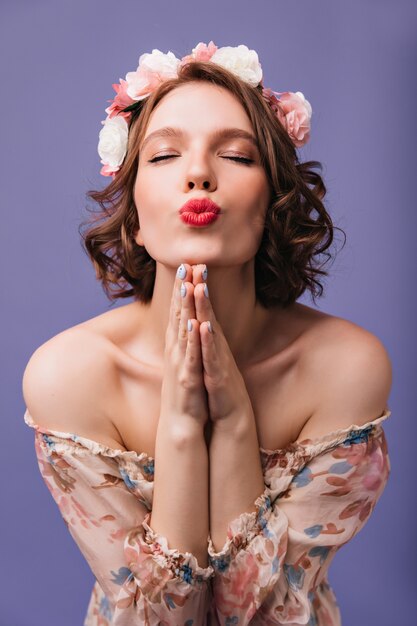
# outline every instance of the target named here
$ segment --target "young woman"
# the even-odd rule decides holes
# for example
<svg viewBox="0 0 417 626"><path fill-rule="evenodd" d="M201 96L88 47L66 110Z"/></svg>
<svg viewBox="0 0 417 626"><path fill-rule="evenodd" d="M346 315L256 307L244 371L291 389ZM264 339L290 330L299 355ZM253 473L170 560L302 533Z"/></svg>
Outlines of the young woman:
<svg viewBox="0 0 417 626"><path fill-rule="evenodd" d="M265 90L257 54L244 46L221 48L201 43L183 60L156 50L140 57L138 69L120 82L100 135L101 173L113 179L106 189L89 195L100 204L100 213L84 234L85 246L107 293L113 299L133 296L132 302L59 333L36 350L24 371L25 422L34 429L40 471L68 527L96 577L85 626L245 624L340 624L340 612L326 572L337 550L364 526L384 489L391 468L382 423L390 414L387 404L391 385L391 361L381 341L362 327L295 301L307 288L314 296L323 289L316 277L327 273L313 261L332 244L334 226L322 202L326 190L321 177L311 169L317 162L300 163L295 150L309 138L311 107L302 94Z"/></svg>

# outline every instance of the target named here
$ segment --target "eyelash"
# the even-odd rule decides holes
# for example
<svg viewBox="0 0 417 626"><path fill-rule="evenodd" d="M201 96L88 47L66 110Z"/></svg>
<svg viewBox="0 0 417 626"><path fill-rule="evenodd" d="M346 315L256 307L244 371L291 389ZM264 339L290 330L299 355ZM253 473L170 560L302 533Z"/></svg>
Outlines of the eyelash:
<svg viewBox="0 0 417 626"><path fill-rule="evenodd" d="M253 163L253 160L243 157L221 157L224 158L234 160L243 164L246 165ZM171 158L175 158L176 155L164 155L159 157L155 157L149 161L150 163L157 162Z"/></svg>

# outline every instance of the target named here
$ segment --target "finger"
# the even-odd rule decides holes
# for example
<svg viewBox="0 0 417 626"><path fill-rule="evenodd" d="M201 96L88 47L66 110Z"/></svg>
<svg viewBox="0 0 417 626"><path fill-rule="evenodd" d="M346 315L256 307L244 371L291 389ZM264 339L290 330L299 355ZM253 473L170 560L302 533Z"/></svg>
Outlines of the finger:
<svg viewBox="0 0 417 626"><path fill-rule="evenodd" d="M191 375L198 374L201 376L202 370L202 361L201 346L199 330L199 322L195 319L190 318L187 321L187 325L188 339L186 347L185 358L187 372Z"/></svg>
<svg viewBox="0 0 417 626"><path fill-rule="evenodd" d="M207 280L208 271L207 266L206 264L198 264L192 266L193 276L192 283L193 281L194 286Z"/></svg>
<svg viewBox="0 0 417 626"><path fill-rule="evenodd" d="M194 298L196 309L196 317L200 324L200 337L202 353L202 359L205 372L211 377L219 376L219 358L221 337L218 331L219 327L210 302L208 287L205 282L196 286L194 290Z"/></svg>
<svg viewBox="0 0 417 626"><path fill-rule="evenodd" d="M208 286L206 282L202 282L202 283L195 286L194 291L194 296L196 315L196 319L201 323L210 320L212 329L215 332L216 320L212 306L210 301L209 292Z"/></svg>
<svg viewBox="0 0 417 626"><path fill-rule="evenodd" d="M169 327L173 332L173 337L176 339L178 335L178 328L180 319L182 304L180 290L182 282L185 281L190 280L192 276L191 266L186 264L182 263L177 269L173 287L169 320Z"/></svg>
<svg viewBox="0 0 417 626"><path fill-rule="evenodd" d="M177 339L180 347L185 357L188 339L188 320L196 318L194 298L194 287L192 283L183 280L181 287L182 288L181 299L182 306L181 308Z"/></svg>
<svg viewBox="0 0 417 626"><path fill-rule="evenodd" d="M201 354L202 363L204 371L210 379L214 380L221 375L221 371L218 347L218 336L212 327L213 332L210 332L210 320L200 323L200 332Z"/></svg>

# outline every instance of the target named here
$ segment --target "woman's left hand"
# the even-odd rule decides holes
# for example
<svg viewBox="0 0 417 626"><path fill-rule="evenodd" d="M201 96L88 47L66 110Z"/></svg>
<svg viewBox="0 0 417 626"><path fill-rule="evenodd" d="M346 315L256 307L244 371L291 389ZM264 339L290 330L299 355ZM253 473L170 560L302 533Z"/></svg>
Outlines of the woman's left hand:
<svg viewBox="0 0 417 626"><path fill-rule="evenodd" d="M208 396L209 416L214 425L234 420L245 422L253 412L250 398L244 381L220 325L215 316L210 300L204 293L204 281L200 274L205 265L193 266L193 277L196 317L200 324L200 337L201 341L204 381ZM209 331L207 321L211 322L213 333Z"/></svg>

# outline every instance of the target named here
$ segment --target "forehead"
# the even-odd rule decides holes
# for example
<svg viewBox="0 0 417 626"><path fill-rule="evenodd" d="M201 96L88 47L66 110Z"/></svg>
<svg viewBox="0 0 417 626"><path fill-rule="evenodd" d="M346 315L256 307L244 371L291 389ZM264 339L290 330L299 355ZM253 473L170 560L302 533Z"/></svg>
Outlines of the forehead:
<svg viewBox="0 0 417 626"><path fill-rule="evenodd" d="M193 134L206 134L213 135L215 139L232 137L257 141L249 118L243 106L236 96L226 89L218 85L209 84L205 81L199 82L194 82L177 87L164 96L152 112L149 120L142 145L144 147L150 137L154 138L158 136L155 132L163 131L160 136L170 137L179 136L184 139Z"/></svg>
<svg viewBox="0 0 417 626"><path fill-rule="evenodd" d="M210 136L213 141L220 141L223 139L239 139L250 142L254 147L258 147L257 139L253 133L237 127L221 127L215 129L210 132ZM184 128L168 126L165 126L149 133L147 135L142 143L142 150L153 140L166 137L183 138L189 138L189 132Z"/></svg>

